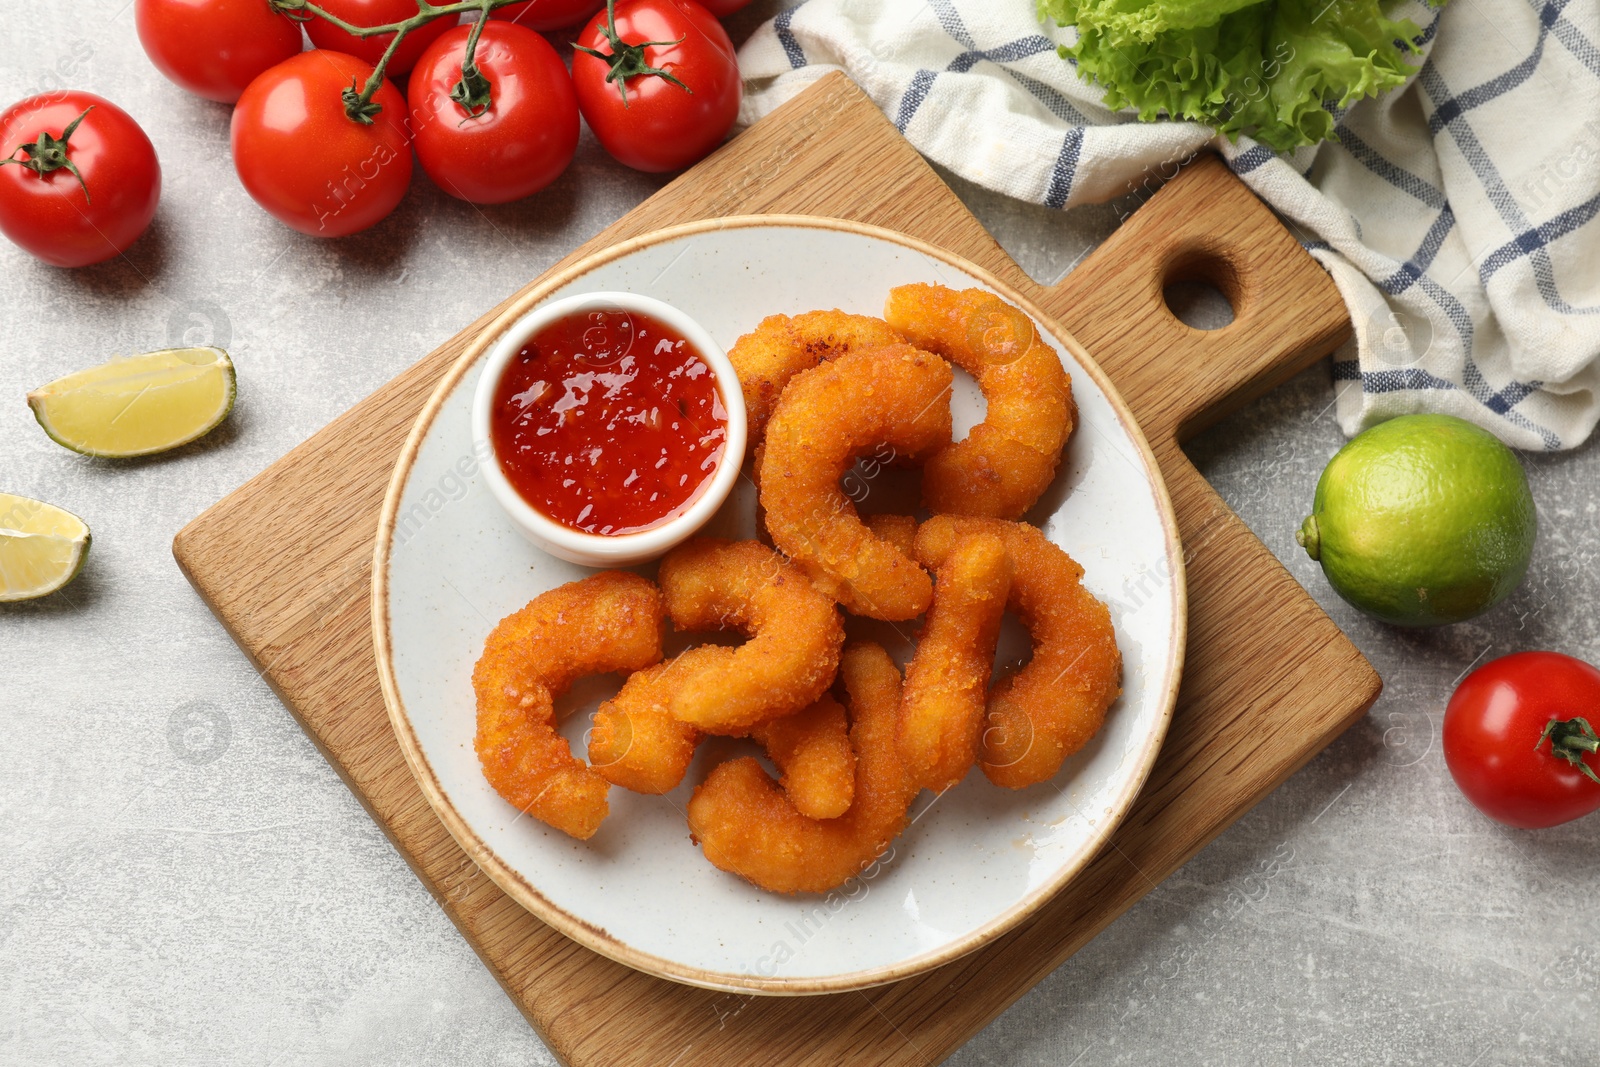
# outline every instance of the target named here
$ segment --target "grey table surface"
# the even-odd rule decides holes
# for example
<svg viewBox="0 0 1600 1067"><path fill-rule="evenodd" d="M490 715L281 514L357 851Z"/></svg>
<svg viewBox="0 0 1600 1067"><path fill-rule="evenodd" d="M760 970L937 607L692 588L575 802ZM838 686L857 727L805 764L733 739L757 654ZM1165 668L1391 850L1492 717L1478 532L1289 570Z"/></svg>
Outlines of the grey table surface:
<svg viewBox="0 0 1600 1067"><path fill-rule="evenodd" d="M227 159L228 108L189 97L159 77L138 49L128 0L6 0L0 101L67 83L111 97L144 124L164 161L164 195L153 229L123 260L74 272L55 271L0 241L0 489L49 500L86 517L97 537L87 572L60 595L0 613L0 1064L543 1064L554 1060L377 828L184 581L169 551L178 528L652 192L663 182L616 166L586 134L573 167L556 186L522 205L476 210L419 181L396 214L371 232L333 245L291 234L248 201ZM1387 689L1367 717L956 1054L951 1064L1369 1064L1548 1065L1594 1063L1596 820L1538 833L1509 831L1479 816L1452 787L1438 745L1442 710L1454 681L1476 662L1521 649L1551 648L1594 659L1598 629L1597 449L1527 459L1542 530L1529 579L1510 601L1478 621L1427 632L1403 632L1368 621L1339 601L1291 538L1324 462L1341 443L1326 365L1306 373L1193 442L1190 453L1227 500L1375 663ZM81 458L48 442L21 401L26 389L103 358L187 341L225 344L240 367L240 405L224 430L167 458L120 464ZM1028 272L1058 278L1115 224L1112 208L1052 214L956 182L957 191ZM761 0L729 23L738 38L785 4Z"/></svg>

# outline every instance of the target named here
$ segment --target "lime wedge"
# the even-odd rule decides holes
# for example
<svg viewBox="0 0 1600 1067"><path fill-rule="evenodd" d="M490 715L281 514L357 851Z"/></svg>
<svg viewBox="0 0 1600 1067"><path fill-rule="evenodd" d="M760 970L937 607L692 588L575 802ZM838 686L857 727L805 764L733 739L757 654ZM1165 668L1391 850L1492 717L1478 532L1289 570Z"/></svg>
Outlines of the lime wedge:
<svg viewBox="0 0 1600 1067"><path fill-rule="evenodd" d="M0 492L0 602L29 600L55 592L73 580L81 569L92 541L88 525L71 513L42 502Z"/></svg>
<svg viewBox="0 0 1600 1067"><path fill-rule="evenodd" d="M40 425L53 440L67 448L87 455L122 458L163 452L200 438L220 424L232 410L236 392L236 373L226 351L210 347L165 350L111 361L64 377L30 393L27 399Z"/></svg>

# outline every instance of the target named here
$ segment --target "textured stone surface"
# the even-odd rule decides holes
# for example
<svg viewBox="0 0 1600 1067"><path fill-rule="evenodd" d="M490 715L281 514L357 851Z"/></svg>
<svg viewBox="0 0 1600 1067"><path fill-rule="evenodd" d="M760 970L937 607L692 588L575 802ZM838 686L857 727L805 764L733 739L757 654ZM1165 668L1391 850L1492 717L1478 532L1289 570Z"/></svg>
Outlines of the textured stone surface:
<svg viewBox="0 0 1600 1067"><path fill-rule="evenodd" d="M56 272L1 244L0 489L48 499L85 516L97 534L88 572L59 597L0 612L0 1064L550 1064L551 1057L379 832L184 582L168 550L178 527L651 192L660 181L623 170L586 139L570 174L532 203L481 210L447 199L421 179L396 216L335 248L289 233L249 203L226 158L228 108L188 97L156 76L138 49L126 0L8 0L0 100L51 87L55 76L118 101L150 132L167 169L155 229L122 261L77 272ZM1594 1062L1589 1024L1595 993L1595 821L1537 834L1502 830L1477 815L1451 787L1436 740L1452 682L1473 663L1522 648L1548 647L1596 658L1596 453L1529 458L1543 531L1530 578L1513 600L1479 622L1418 634L1368 623L1336 599L1291 538L1324 461L1339 444L1326 368L1302 376L1196 442L1191 453L1228 500L1376 663L1388 690L1367 718L954 1057L955 1064L1574 1064ZM73 456L44 439L20 399L25 390L89 362L186 340L225 343L241 367L241 406L223 432L167 458L118 465ZM961 186L957 189L1031 274L1057 278L1115 222L1109 207L1064 217ZM734 19L736 37L781 5L768 1Z"/></svg>

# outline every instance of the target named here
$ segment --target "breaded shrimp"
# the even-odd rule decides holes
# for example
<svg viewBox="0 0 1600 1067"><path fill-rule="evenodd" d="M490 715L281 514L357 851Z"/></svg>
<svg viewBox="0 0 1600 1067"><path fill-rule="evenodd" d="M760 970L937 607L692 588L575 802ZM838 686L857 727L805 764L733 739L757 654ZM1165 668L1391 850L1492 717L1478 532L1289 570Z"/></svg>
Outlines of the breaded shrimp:
<svg viewBox="0 0 1600 1067"><path fill-rule="evenodd" d="M913 779L922 787L941 792L959 782L977 759L1001 619L1012 583L1013 564L1004 540L989 532L960 537L937 568L934 598L906 676L898 722L899 753Z"/></svg>
<svg viewBox="0 0 1600 1067"><path fill-rule="evenodd" d="M476 751L488 781L511 805L581 840L593 835L608 812L608 781L571 754L568 742L555 731L553 701L581 676L637 670L660 661L663 602L654 584L634 574L604 571L546 592L500 622L490 634L472 677L477 699Z"/></svg>
<svg viewBox="0 0 1600 1067"><path fill-rule="evenodd" d="M909 557L911 555L917 524L916 517L907 515L878 514L868 516L863 520L869 531L875 536L894 547Z"/></svg>
<svg viewBox="0 0 1600 1067"><path fill-rule="evenodd" d="M844 708L830 695L824 694L815 704L799 713L759 725L749 735L763 747L781 773L780 786L797 811L808 818L829 819L843 815L853 803L857 761L849 739L849 724Z"/></svg>
<svg viewBox="0 0 1600 1067"><path fill-rule="evenodd" d="M979 763L991 783L1016 790L1053 777L1066 758L1081 748L1101 727L1107 710L1120 694L1121 658L1107 607L1081 586L1082 568L1034 526L1002 520L937 516L920 526L914 548L917 559L935 568L951 556L961 538L987 532L1003 539L1016 567L1006 605L1029 630L1034 656L1021 671L995 685L989 695Z"/></svg>
<svg viewBox="0 0 1600 1067"><path fill-rule="evenodd" d="M753 445L759 442L781 392L795 374L853 350L902 342L905 338L880 319L833 310L818 310L794 316L774 315L763 320L754 331L739 338L726 354L736 370L746 402L749 440Z"/></svg>
<svg viewBox="0 0 1600 1067"><path fill-rule="evenodd" d="M750 634L750 639L736 648L708 645L692 648L674 659L664 681L669 691L667 704L673 716L705 732L739 734L762 722L797 712L814 703L833 683L844 638L842 619L832 599L817 590L800 570L771 549L754 541L731 542L712 538L696 538L674 549L661 562L659 578L667 610L678 629L689 631L735 629Z"/></svg>
<svg viewBox="0 0 1600 1067"><path fill-rule="evenodd" d="M682 782L701 735L699 730L673 716L667 707L672 685L672 663L664 663L633 673L616 696L602 704L595 713L588 743L589 766L609 782L642 794L665 794Z"/></svg>
<svg viewBox="0 0 1600 1067"><path fill-rule="evenodd" d="M899 760L894 735L901 676L886 652L876 644L858 644L844 650L840 673L850 700L851 742L857 756L854 803L842 817L818 821L802 815L754 759L737 759L718 766L694 794L688 809L690 832L713 864L768 890L786 893L825 892L868 870L906 826L908 808L918 792Z"/></svg>
<svg viewBox="0 0 1600 1067"><path fill-rule="evenodd" d="M853 503L843 494L838 482L858 454L877 445L888 443L904 458L913 462L950 443L950 367L943 359L905 344L856 350L795 376L781 397L769 426L759 479L766 524L774 543L805 569L816 585L856 614L889 621L909 620L925 611L932 597L932 582L926 572L892 544L874 535L861 521Z"/></svg>
<svg viewBox="0 0 1600 1067"><path fill-rule="evenodd" d="M1041 338L1027 315L983 289L953 290L938 285L916 284L891 289L884 317L912 343L944 356L976 378L987 402L986 418L964 438L928 458L923 471L924 504L935 513L1019 519L1051 484L1075 419L1070 380L1055 350Z"/></svg>
<svg viewBox="0 0 1600 1067"><path fill-rule="evenodd" d="M702 733L671 715L666 706L675 679L669 662L634 673L616 697L596 711L588 749L591 767L612 783L645 794L665 794L682 782ZM800 812L814 818L834 818L849 808L854 794L855 762L845 710L827 693L801 712L756 725L747 735L763 746L780 771L782 789Z"/></svg>

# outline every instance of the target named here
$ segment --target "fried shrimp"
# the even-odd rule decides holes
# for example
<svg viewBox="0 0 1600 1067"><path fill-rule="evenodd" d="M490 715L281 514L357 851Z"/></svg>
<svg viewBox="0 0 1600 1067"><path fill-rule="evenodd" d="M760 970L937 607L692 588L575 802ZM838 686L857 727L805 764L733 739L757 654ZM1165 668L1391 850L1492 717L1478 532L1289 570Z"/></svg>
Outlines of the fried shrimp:
<svg viewBox="0 0 1600 1067"><path fill-rule="evenodd" d="M703 733L669 713L668 702L675 680L674 663L663 663L634 673L616 697L602 705L595 715L588 748L590 766L610 782L639 793L659 795L675 789L687 771ZM850 808L854 792L855 762L845 710L827 693L800 712L754 726L747 735L761 745L780 770L782 788L801 813L814 818L834 818Z"/></svg>
<svg viewBox="0 0 1600 1067"><path fill-rule="evenodd" d="M804 817L754 759L738 759L720 765L695 792L687 810L692 835L712 863L763 888L782 893L825 892L864 872L881 856L907 824L907 812L918 791L899 760L894 734L901 689L899 672L881 646L861 643L844 650L840 671L850 702L851 740L856 756L854 802L842 817L821 820Z"/></svg>
<svg viewBox="0 0 1600 1067"><path fill-rule="evenodd" d="M914 548L918 560L935 567L952 557L962 537L986 532L1002 538L1013 560L1015 572L1006 604L1030 632L1034 656L1022 670L990 689L979 763L991 783L1016 790L1048 779L1101 728L1108 707L1120 694L1121 659L1107 607L1081 586L1082 568L1034 526L999 520L937 516L920 526Z"/></svg>
<svg viewBox="0 0 1600 1067"><path fill-rule="evenodd" d="M740 734L767 720L795 713L816 702L834 681L844 637L842 620L835 604L808 581L805 574L771 549L754 541L733 542L699 537L673 550L661 561L659 577L667 611L678 629L689 631L735 629L750 634L750 639L736 648L706 645L688 650L670 662L667 704L673 716L706 732Z"/></svg>
<svg viewBox="0 0 1600 1067"><path fill-rule="evenodd" d="M871 533L910 557L917 527L916 517L908 515L878 514L866 517L863 521Z"/></svg>
<svg viewBox="0 0 1600 1067"><path fill-rule="evenodd" d="M594 716L587 749L590 767L611 783L643 794L665 794L682 782L701 736L700 731L674 717L668 709L673 663L663 663L633 673L616 696L602 704Z"/></svg>
<svg viewBox="0 0 1600 1067"><path fill-rule="evenodd" d="M781 393L793 375L858 348L875 347L904 341L902 335L880 319L833 310L818 310L794 316L774 315L763 320L754 331L739 338L727 354L739 379L746 403L749 441L758 443Z"/></svg>
<svg viewBox="0 0 1600 1067"><path fill-rule="evenodd" d="M830 695L824 694L817 702L800 713L761 724L752 731L751 737L763 747L782 775L779 784L799 814L814 819L828 819L840 817L851 807L854 797L857 760L849 738L849 725L844 708Z"/></svg>
<svg viewBox="0 0 1600 1067"><path fill-rule="evenodd" d="M639 670L661 659L662 597L652 582L633 574L604 572L548 591L500 622L490 634L472 677L477 699L476 751L487 780L500 795L517 808L574 837L585 840L593 835L608 812L608 781L573 755L567 741L556 732L553 701L577 679L586 675Z"/></svg>
<svg viewBox="0 0 1600 1067"><path fill-rule="evenodd" d="M940 354L974 376L987 402L986 418L964 438L927 459L923 477L924 503L935 513L1019 519L1053 482L1062 451L1076 421L1069 378L1055 350L1039 336L1029 316L982 289L954 290L935 285L915 284L891 289L884 317L914 344Z"/></svg>
<svg viewBox="0 0 1600 1067"><path fill-rule="evenodd" d="M898 723L899 753L913 779L922 787L941 792L959 782L976 760L986 712L986 696L1002 617L1013 576L1013 562L1004 540L990 532L959 536L937 568L933 602L906 676Z"/></svg>
<svg viewBox="0 0 1600 1067"><path fill-rule="evenodd" d="M857 455L878 444L890 444L901 458L914 462L949 444L951 420L948 398L953 372L943 359L905 344L852 351L795 376L782 395L769 425L759 479L760 498L773 542L803 568L817 586L859 615L890 621L909 620L925 611L933 595L928 574L894 545L870 532L838 483Z"/></svg>

